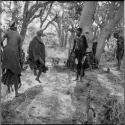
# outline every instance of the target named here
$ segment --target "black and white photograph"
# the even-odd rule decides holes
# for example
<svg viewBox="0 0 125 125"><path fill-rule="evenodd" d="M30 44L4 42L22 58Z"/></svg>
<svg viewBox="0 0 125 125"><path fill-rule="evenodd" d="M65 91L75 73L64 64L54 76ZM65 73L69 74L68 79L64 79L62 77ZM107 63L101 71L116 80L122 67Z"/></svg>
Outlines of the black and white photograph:
<svg viewBox="0 0 125 125"><path fill-rule="evenodd" d="M0 87L1 91L0 114L0 121L2 125L11 124L71 124L94 125L124 125L125 122L124 117L125 112L124 109L124 92L125 60L124 51L125 47L124 36L124 1L13 1L15 0L8 1L0 1L0 49L1 47L0 56Z"/></svg>

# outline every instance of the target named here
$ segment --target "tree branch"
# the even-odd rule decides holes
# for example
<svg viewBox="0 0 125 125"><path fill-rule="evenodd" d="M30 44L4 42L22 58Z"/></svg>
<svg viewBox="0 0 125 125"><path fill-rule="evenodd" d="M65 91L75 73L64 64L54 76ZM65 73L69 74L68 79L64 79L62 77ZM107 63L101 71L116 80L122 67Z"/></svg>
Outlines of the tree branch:
<svg viewBox="0 0 125 125"><path fill-rule="evenodd" d="M110 6L109 15L109 20L113 18L114 16L115 3L113 0Z"/></svg>
<svg viewBox="0 0 125 125"><path fill-rule="evenodd" d="M39 13L39 14L31 16L33 17L31 18L30 19L29 23L31 23L35 18L39 18L40 17L43 10L41 9Z"/></svg>
<svg viewBox="0 0 125 125"><path fill-rule="evenodd" d="M28 9L29 12L33 13L33 9L36 8L37 8L38 5L38 1L36 1L36 3L30 7L29 11Z"/></svg>
<svg viewBox="0 0 125 125"><path fill-rule="evenodd" d="M43 9L41 14L40 17L40 29L43 25L43 23L42 18L45 11L47 7L47 5L43 7L45 8Z"/></svg>
<svg viewBox="0 0 125 125"><path fill-rule="evenodd" d="M57 15L50 21L49 21L43 30L43 31L54 21L57 17Z"/></svg>
<svg viewBox="0 0 125 125"><path fill-rule="evenodd" d="M54 28L57 28L56 23L55 25L52 21L51 23L52 25L56 27Z"/></svg>
<svg viewBox="0 0 125 125"><path fill-rule="evenodd" d="M42 22L44 23L46 20L51 10L53 3L53 1L50 5L50 7L47 13L45 18L44 18Z"/></svg>
<svg viewBox="0 0 125 125"><path fill-rule="evenodd" d="M29 1L26 1L24 7L23 15L23 19L27 19L27 15L29 3Z"/></svg>
<svg viewBox="0 0 125 125"><path fill-rule="evenodd" d="M30 18L28 19L33 18L31 20L33 21L33 19L40 17L40 14L42 14L42 10L45 9L41 7L44 7L48 5L47 4L50 2L48 1L44 3L38 3L38 1L36 1L36 3L30 8L28 12L29 14L28 18ZM39 14L37 16L34 14L40 9L41 8L41 9ZM35 15L35 17L33 17L34 15ZM30 22L31 24L31 21Z"/></svg>

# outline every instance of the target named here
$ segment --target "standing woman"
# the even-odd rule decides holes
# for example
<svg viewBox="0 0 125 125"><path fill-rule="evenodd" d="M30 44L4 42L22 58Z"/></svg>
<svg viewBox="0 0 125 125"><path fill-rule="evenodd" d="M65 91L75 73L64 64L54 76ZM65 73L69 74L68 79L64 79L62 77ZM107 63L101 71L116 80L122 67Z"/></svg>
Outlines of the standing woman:
<svg viewBox="0 0 125 125"><path fill-rule="evenodd" d="M3 84L7 85L9 93L10 91L10 89L12 85L14 85L15 91L15 97L19 96L20 94L18 92L19 87L21 86L21 82L20 78L21 74L21 66L20 64L21 60L20 56L21 58L21 43L22 43L20 34L17 32L17 28L15 22L13 22L10 26L10 28L5 34L3 37L2 42L1 40L2 44L4 40L7 39L7 45L4 47L3 54L2 71L3 70L2 80Z"/></svg>

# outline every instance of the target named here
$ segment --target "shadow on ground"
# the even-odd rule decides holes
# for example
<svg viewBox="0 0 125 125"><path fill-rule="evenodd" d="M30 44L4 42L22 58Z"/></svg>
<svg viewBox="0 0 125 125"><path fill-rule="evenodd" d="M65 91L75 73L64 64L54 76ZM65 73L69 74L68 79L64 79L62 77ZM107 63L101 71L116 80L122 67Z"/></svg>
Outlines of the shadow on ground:
<svg viewBox="0 0 125 125"><path fill-rule="evenodd" d="M116 95L122 103L124 96L123 91L124 91L120 84L118 84L114 81L119 79L119 83L121 83L121 79L117 73L114 73L114 69L113 68L111 73L106 73L101 70L86 71L86 74L82 82L76 81L74 81L75 77L75 73L63 66L57 66L50 68L49 71L41 76L42 82L42 84L36 85L35 81L32 82L32 79L34 79L33 74L29 73L32 71L26 71L23 76L23 80L24 84L22 86L22 91L26 86L27 83L30 86L29 89L24 92L20 97L12 99L11 101L6 102L2 104L2 114L3 118L2 123L6 123L35 124L62 124L60 123L67 124L79 124L77 123L83 124L88 121L95 124L100 123L99 118L99 114L102 108L102 105L105 103L107 96L112 95L112 96ZM94 110L88 110L89 108ZM34 86L33 88L33 84L35 84Z"/></svg>

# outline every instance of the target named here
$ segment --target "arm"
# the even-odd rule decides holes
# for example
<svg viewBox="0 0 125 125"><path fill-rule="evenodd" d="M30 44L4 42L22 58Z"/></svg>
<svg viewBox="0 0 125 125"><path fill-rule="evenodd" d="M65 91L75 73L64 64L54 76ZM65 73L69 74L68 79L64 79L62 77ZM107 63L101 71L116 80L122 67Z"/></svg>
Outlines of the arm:
<svg viewBox="0 0 125 125"><path fill-rule="evenodd" d="M41 57L39 55L39 60L41 64L45 65L45 64Z"/></svg>
<svg viewBox="0 0 125 125"><path fill-rule="evenodd" d="M3 41L7 38L7 34L6 32L1 41L1 47L4 48Z"/></svg>
<svg viewBox="0 0 125 125"><path fill-rule="evenodd" d="M21 37L19 39L18 46L19 56L21 60L21 55L22 45L22 41Z"/></svg>
<svg viewBox="0 0 125 125"><path fill-rule="evenodd" d="M74 51L76 44L76 40L74 38L74 43L72 52L73 51Z"/></svg>

